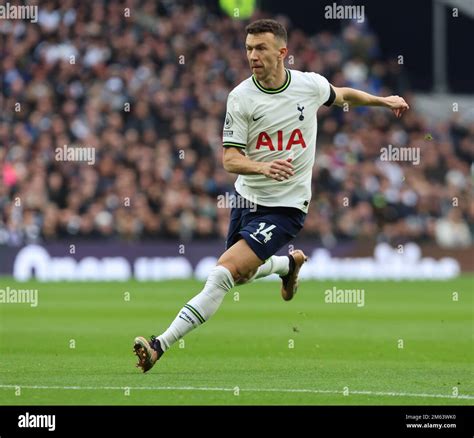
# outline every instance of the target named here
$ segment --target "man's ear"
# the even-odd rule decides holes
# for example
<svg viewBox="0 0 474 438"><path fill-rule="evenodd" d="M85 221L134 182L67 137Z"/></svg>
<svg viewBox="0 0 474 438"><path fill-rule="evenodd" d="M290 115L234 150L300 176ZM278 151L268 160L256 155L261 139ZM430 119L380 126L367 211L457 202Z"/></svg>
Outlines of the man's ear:
<svg viewBox="0 0 474 438"><path fill-rule="evenodd" d="M281 47L279 50L280 54L279 59L283 61L287 55L288 53L288 48L286 47Z"/></svg>

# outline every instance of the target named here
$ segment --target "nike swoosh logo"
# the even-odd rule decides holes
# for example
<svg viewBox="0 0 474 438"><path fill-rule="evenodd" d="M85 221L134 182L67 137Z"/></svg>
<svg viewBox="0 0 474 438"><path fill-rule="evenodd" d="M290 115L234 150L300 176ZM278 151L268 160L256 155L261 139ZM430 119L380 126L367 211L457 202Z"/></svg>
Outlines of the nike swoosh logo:
<svg viewBox="0 0 474 438"><path fill-rule="evenodd" d="M252 116L253 121L257 121L263 117L265 116L263 115L257 118L253 117Z"/></svg>
<svg viewBox="0 0 474 438"><path fill-rule="evenodd" d="M254 235L250 234L249 236L259 243L260 244L261 244L263 243L259 241Z"/></svg>

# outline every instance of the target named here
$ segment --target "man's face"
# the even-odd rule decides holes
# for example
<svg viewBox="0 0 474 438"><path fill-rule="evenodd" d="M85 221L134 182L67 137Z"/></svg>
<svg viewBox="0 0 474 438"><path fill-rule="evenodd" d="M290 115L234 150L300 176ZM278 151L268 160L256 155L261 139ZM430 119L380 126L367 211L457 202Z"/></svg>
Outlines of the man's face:
<svg viewBox="0 0 474 438"><path fill-rule="evenodd" d="M268 32L257 34L248 34L246 38L246 48L248 61L251 69L257 80L263 81L268 77L274 75L277 69L279 59L283 60L285 48L285 44L278 38L275 38L275 34Z"/></svg>

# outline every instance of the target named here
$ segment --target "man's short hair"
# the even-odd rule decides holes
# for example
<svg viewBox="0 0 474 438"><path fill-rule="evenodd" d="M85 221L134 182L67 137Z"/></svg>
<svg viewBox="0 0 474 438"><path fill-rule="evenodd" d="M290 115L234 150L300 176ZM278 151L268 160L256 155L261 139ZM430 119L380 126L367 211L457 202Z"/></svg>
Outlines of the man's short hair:
<svg viewBox="0 0 474 438"><path fill-rule="evenodd" d="M257 34L269 32L274 34L278 38L282 39L286 45L287 41L287 32L284 26L278 22L274 20L270 19L260 19L249 24L246 28L247 34Z"/></svg>

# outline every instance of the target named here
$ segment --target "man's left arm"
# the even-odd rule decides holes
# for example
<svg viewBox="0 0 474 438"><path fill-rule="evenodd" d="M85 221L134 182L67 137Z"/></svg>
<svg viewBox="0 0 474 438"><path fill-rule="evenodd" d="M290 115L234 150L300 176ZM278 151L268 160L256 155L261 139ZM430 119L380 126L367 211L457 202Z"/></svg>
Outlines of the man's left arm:
<svg viewBox="0 0 474 438"><path fill-rule="evenodd" d="M335 99L333 103L338 106L342 106L347 103L350 106L383 106L391 109L398 119L409 107L405 100L399 96L393 96L383 97L375 96L365 92L347 87L337 87L331 86L335 93Z"/></svg>

